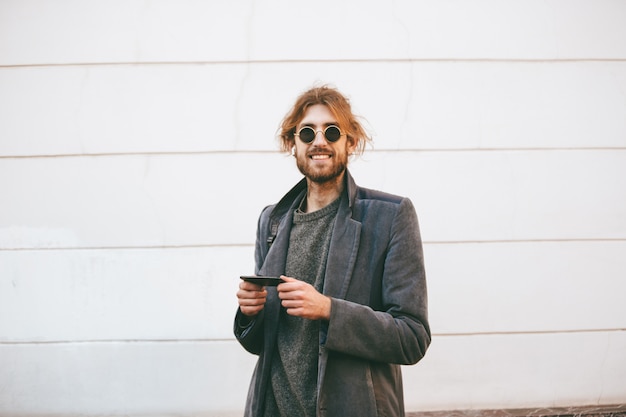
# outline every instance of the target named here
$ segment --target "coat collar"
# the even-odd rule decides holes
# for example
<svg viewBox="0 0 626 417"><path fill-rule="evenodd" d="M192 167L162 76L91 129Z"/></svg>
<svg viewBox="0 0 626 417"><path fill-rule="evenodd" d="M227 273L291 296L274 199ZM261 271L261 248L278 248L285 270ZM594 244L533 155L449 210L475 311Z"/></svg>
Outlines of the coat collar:
<svg viewBox="0 0 626 417"><path fill-rule="evenodd" d="M306 192L307 186L306 178L302 178L292 189L288 191L276 205L270 215L270 224L279 223L286 213L290 211L299 205ZM344 193L346 193L348 197L348 206L351 210L353 208L357 193L357 186L351 174L347 168L344 177Z"/></svg>
<svg viewBox="0 0 626 417"><path fill-rule="evenodd" d="M325 295L344 299L357 256L360 238L361 223L352 218L353 209L357 194L357 185L347 169L344 178L345 184L344 191L335 222L334 229L331 239L326 270L324 290ZM307 185L304 177L278 202L271 212L269 221L270 235L268 242L271 246L262 268L263 274L283 274L284 270L292 220L294 211L305 196Z"/></svg>

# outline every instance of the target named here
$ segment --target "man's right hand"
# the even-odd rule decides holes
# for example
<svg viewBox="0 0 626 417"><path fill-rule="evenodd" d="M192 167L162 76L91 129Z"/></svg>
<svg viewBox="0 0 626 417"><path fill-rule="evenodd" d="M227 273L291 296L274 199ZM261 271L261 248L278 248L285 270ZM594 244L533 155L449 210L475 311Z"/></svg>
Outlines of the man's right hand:
<svg viewBox="0 0 626 417"><path fill-rule="evenodd" d="M264 287L245 281L241 281L239 284L239 289L236 293L240 310L245 315L250 317L258 314L264 307L265 301L266 303L267 292Z"/></svg>

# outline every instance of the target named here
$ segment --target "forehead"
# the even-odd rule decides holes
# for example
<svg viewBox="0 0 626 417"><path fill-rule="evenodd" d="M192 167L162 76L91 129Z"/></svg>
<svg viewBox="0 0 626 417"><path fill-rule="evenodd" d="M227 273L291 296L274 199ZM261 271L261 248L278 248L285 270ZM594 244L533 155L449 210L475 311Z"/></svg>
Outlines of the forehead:
<svg viewBox="0 0 626 417"><path fill-rule="evenodd" d="M315 104L306 109L300 122L298 126L324 126L332 124L337 124L336 118L331 111L330 108L325 105L321 104Z"/></svg>

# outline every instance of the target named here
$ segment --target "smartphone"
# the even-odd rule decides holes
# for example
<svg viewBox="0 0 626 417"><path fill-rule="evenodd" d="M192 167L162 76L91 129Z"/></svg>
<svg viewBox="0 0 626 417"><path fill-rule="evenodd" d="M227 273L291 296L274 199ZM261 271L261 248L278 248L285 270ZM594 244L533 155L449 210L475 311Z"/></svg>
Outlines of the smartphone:
<svg viewBox="0 0 626 417"><path fill-rule="evenodd" d="M244 275L239 277L246 281L262 286L276 286L284 281L280 277L266 276L252 276Z"/></svg>

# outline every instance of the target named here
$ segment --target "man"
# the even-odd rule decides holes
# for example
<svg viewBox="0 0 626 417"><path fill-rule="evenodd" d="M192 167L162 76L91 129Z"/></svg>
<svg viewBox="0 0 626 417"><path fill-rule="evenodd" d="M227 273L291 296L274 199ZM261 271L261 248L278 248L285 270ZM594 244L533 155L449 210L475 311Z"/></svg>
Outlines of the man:
<svg viewBox="0 0 626 417"><path fill-rule="evenodd" d="M278 417L326 416L333 417L404 416L404 405L400 364L416 364L424 355L431 339L427 316L427 295L421 241L415 209L409 199L358 187L347 169L349 155L361 152L370 139L352 112L349 101L335 89L323 85L303 92L281 124L281 149L292 153L304 178L276 204L265 208L259 218L255 251L256 274L279 276L285 281L276 287L264 287L241 280L237 294L239 306L235 319L234 332L242 347L259 357L249 390L245 412L248 417Z"/></svg>

